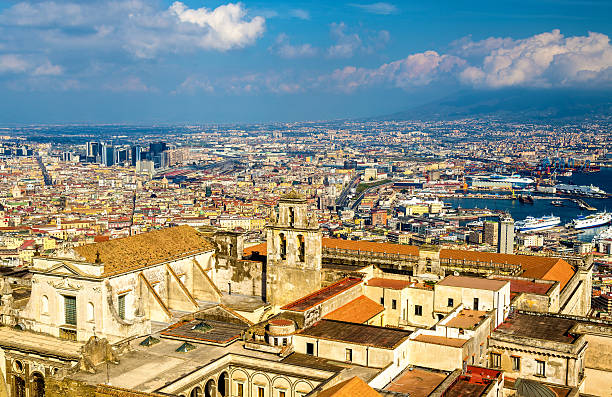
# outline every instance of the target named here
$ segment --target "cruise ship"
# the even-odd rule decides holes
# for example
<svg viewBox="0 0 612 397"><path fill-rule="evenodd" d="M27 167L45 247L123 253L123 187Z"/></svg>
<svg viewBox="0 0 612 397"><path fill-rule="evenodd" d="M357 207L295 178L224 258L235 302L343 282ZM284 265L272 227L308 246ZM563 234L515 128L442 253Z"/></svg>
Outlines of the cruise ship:
<svg viewBox="0 0 612 397"><path fill-rule="evenodd" d="M575 229L581 229L592 228L602 226L608 224L612 221L612 213L607 213L606 211L586 216L581 216L575 219L567 225Z"/></svg>
<svg viewBox="0 0 612 397"><path fill-rule="evenodd" d="M516 230L520 232L535 231L539 231L549 229L554 227L560 224L561 220L559 217L552 215L548 216L544 216L539 218L529 216L525 220L521 221L517 221L514 226Z"/></svg>
<svg viewBox="0 0 612 397"><path fill-rule="evenodd" d="M610 226L602 232L593 237L592 242L595 245L606 240L612 240L612 226Z"/></svg>

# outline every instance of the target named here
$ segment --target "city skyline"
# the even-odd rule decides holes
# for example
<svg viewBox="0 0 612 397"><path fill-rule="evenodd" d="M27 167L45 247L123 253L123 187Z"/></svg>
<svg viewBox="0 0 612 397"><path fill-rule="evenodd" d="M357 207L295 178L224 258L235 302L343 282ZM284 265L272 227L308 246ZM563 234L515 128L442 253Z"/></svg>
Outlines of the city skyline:
<svg viewBox="0 0 612 397"><path fill-rule="evenodd" d="M2 89L0 123L76 123L235 122L314 120L375 116L394 113L460 92L492 92L504 95L503 89L572 90L608 92L612 78L612 47L609 42L611 5L604 1L569 1L470 3L347 2L343 3L300 2L288 3L249 1L240 3L199 1L171 2L116 1L112 2L45 1L1 2L0 8L0 85Z"/></svg>

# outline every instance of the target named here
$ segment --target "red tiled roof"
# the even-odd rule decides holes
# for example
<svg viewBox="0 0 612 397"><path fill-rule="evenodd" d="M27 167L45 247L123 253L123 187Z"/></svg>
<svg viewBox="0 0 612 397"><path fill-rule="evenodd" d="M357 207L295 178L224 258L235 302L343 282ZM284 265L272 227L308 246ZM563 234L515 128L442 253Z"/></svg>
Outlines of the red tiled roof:
<svg viewBox="0 0 612 397"><path fill-rule="evenodd" d="M336 295L341 293L362 282L361 278L354 278L348 277L299 299L286 305L281 308L283 310L300 311L304 311L325 301Z"/></svg>
<svg viewBox="0 0 612 397"><path fill-rule="evenodd" d="M322 238L322 246L325 248L335 248L358 251L369 252L388 253L418 256L419 254L419 248L416 246L396 244L386 243L381 243L357 240L349 240L326 238Z"/></svg>
<svg viewBox="0 0 612 397"><path fill-rule="evenodd" d="M378 278L373 278L367 281L366 285L375 287L379 287L392 289L399 290L406 288L412 283L407 280L390 279Z"/></svg>
<svg viewBox="0 0 612 397"><path fill-rule="evenodd" d="M342 382L318 393L317 397L353 397L357 396L364 397L379 397L380 395L366 383L361 379L356 376L348 380Z"/></svg>
<svg viewBox="0 0 612 397"><path fill-rule="evenodd" d="M358 323L364 323L384 311L384 307L378 303L362 295L328 314L323 318L325 319L349 322Z"/></svg>

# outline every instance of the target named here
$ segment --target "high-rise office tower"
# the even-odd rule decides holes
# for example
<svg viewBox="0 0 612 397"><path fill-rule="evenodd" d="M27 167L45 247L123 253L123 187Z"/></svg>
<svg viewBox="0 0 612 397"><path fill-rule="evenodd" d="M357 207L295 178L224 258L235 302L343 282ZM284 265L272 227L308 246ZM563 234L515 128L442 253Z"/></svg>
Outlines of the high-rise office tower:
<svg viewBox="0 0 612 397"><path fill-rule="evenodd" d="M102 149L102 164L106 166L111 166L115 164L115 149L113 145L103 144Z"/></svg>
<svg viewBox="0 0 612 397"><path fill-rule="evenodd" d="M506 217L501 220L499 224L498 239L498 253L513 254L514 252L514 222L512 218Z"/></svg>
<svg viewBox="0 0 612 397"><path fill-rule="evenodd" d="M484 226L483 241L488 244L494 246L498 245L498 236L499 229L498 231L499 226L497 222L491 221L485 221Z"/></svg>

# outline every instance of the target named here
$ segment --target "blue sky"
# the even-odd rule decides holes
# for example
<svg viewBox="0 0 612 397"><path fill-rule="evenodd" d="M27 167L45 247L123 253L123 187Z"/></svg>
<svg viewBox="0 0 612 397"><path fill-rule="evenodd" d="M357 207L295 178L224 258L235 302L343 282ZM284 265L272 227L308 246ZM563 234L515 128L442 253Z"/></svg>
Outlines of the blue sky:
<svg viewBox="0 0 612 397"><path fill-rule="evenodd" d="M578 87L582 89L610 89L612 81L612 48L610 44L612 0L519 1L398 1L394 2L340 1L275 2L267 1L250 2L126 0L105 1L49 0L10 1L0 0L0 123L113 122L149 123L158 122L238 122L284 120L314 120L369 116L392 113L460 91L479 90L500 90L519 87L545 89Z"/></svg>

